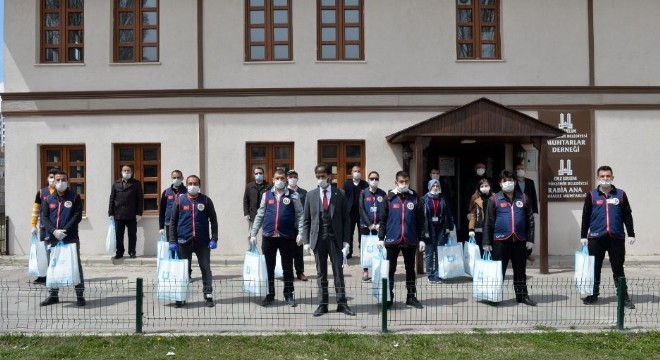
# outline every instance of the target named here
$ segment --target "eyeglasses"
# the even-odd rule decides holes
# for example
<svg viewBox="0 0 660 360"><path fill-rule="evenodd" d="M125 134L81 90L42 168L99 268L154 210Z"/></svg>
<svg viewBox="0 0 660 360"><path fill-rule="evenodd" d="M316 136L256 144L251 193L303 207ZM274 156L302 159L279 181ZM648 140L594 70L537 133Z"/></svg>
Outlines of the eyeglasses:
<svg viewBox="0 0 660 360"><path fill-rule="evenodd" d="M369 178L369 180L379 180L379 178Z"/></svg>

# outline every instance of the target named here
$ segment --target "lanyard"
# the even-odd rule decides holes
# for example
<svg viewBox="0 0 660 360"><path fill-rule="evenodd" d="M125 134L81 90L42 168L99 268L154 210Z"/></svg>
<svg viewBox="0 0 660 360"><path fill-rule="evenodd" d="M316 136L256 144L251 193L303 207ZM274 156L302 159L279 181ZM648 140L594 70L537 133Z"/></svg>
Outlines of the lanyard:
<svg viewBox="0 0 660 360"><path fill-rule="evenodd" d="M436 217L438 217L438 209L440 204L440 200L431 199L433 210L433 215Z"/></svg>

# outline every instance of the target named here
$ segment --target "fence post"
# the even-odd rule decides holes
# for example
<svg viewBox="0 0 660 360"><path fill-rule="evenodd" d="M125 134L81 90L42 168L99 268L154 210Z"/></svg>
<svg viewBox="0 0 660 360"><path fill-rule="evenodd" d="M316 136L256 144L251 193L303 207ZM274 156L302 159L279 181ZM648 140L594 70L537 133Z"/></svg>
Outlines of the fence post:
<svg viewBox="0 0 660 360"><path fill-rule="evenodd" d="M142 333L143 319L143 278L138 277L136 283L136 333Z"/></svg>
<svg viewBox="0 0 660 360"><path fill-rule="evenodd" d="M381 309L382 312L381 317L382 318L381 331L383 333L388 333L387 324L387 300L389 291L388 282L388 278L381 279L382 283L381 300L382 304Z"/></svg>
<svg viewBox="0 0 660 360"><path fill-rule="evenodd" d="M627 291L626 277L619 277L617 280L617 330L624 330L624 309Z"/></svg>

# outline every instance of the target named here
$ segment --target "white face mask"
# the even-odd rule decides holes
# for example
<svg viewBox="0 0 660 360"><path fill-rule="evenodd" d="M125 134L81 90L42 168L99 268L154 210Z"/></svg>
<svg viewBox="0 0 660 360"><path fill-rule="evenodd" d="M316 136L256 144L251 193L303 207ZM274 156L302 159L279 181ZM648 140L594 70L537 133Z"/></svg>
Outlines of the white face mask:
<svg viewBox="0 0 660 360"><path fill-rule="evenodd" d="M64 181L63 181L55 184L55 188L58 192L62 192L66 191L68 187L68 183Z"/></svg>
<svg viewBox="0 0 660 360"><path fill-rule="evenodd" d="M361 178L361 173L359 172L353 172L353 179L356 180L360 180Z"/></svg>
<svg viewBox="0 0 660 360"><path fill-rule="evenodd" d="M131 178L132 177L132 173L128 172L129 173L123 172L122 174L122 178L125 180L127 180Z"/></svg>
<svg viewBox="0 0 660 360"><path fill-rule="evenodd" d="M516 170L516 176L520 178L524 177L525 175L525 170L519 169L521 170Z"/></svg>
<svg viewBox="0 0 660 360"><path fill-rule="evenodd" d="M198 195L200 191L200 187L196 185L189 185L191 186L187 186L188 193L193 196L194 196Z"/></svg>
<svg viewBox="0 0 660 360"><path fill-rule="evenodd" d="M397 184L397 189L398 189L400 193L407 193L409 190L409 185L407 184L403 185L399 184Z"/></svg>
<svg viewBox="0 0 660 360"><path fill-rule="evenodd" d="M490 192L490 187L481 187L480 190L481 193L484 194L489 194Z"/></svg>
<svg viewBox="0 0 660 360"><path fill-rule="evenodd" d="M254 177L256 181L262 181L264 177L264 175L262 174L255 174Z"/></svg>
<svg viewBox="0 0 660 360"><path fill-rule="evenodd" d="M182 184L182 180L177 178L173 179L172 180L172 184L174 187L178 187Z"/></svg>
<svg viewBox="0 0 660 360"><path fill-rule="evenodd" d="M440 176L441 175L436 174L432 174L431 177L432 179L439 180Z"/></svg>
<svg viewBox="0 0 660 360"><path fill-rule="evenodd" d="M611 186L612 182L612 180L599 180L598 183L600 186L609 187Z"/></svg>
<svg viewBox="0 0 660 360"><path fill-rule="evenodd" d="M483 168L480 168L476 169L476 174L480 176L483 176L485 173L485 169Z"/></svg>
<svg viewBox="0 0 660 360"><path fill-rule="evenodd" d="M326 189L329 185L328 179L318 179L317 182L318 186L324 189Z"/></svg>
<svg viewBox="0 0 660 360"><path fill-rule="evenodd" d="M513 181L506 181L501 183L501 187L504 192L511 192L514 190L515 184Z"/></svg>
<svg viewBox="0 0 660 360"><path fill-rule="evenodd" d="M431 189L430 194L435 195L441 194L440 193L440 191L438 190L434 190L436 189L432 190Z"/></svg>
<svg viewBox="0 0 660 360"><path fill-rule="evenodd" d="M297 185L298 179L296 178L290 178L286 181L288 181L288 185L292 187L298 186Z"/></svg>
<svg viewBox="0 0 660 360"><path fill-rule="evenodd" d="M279 190L283 189L285 186L285 182L282 180L275 180L274 183L274 187Z"/></svg>
<svg viewBox="0 0 660 360"><path fill-rule="evenodd" d="M370 187L375 188L377 188L379 184L379 180L370 180L369 183Z"/></svg>
<svg viewBox="0 0 660 360"><path fill-rule="evenodd" d="M49 177L48 180L48 184L51 188L52 187L55 185L55 181L54 177Z"/></svg>

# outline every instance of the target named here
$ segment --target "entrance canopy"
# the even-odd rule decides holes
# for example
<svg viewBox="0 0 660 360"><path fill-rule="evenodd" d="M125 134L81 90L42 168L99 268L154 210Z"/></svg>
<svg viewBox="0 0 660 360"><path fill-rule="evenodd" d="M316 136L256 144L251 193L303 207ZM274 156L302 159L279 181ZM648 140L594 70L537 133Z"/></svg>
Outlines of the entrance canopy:
<svg viewBox="0 0 660 360"><path fill-rule="evenodd" d="M530 116L497 103L486 98L482 98L447 112L441 114L385 137L389 143L414 143L417 137L429 137L434 138L441 137L448 141L455 140L459 141L466 140L472 140L505 143L533 143L533 138L552 138L560 136L565 133L555 127L547 125Z"/></svg>

